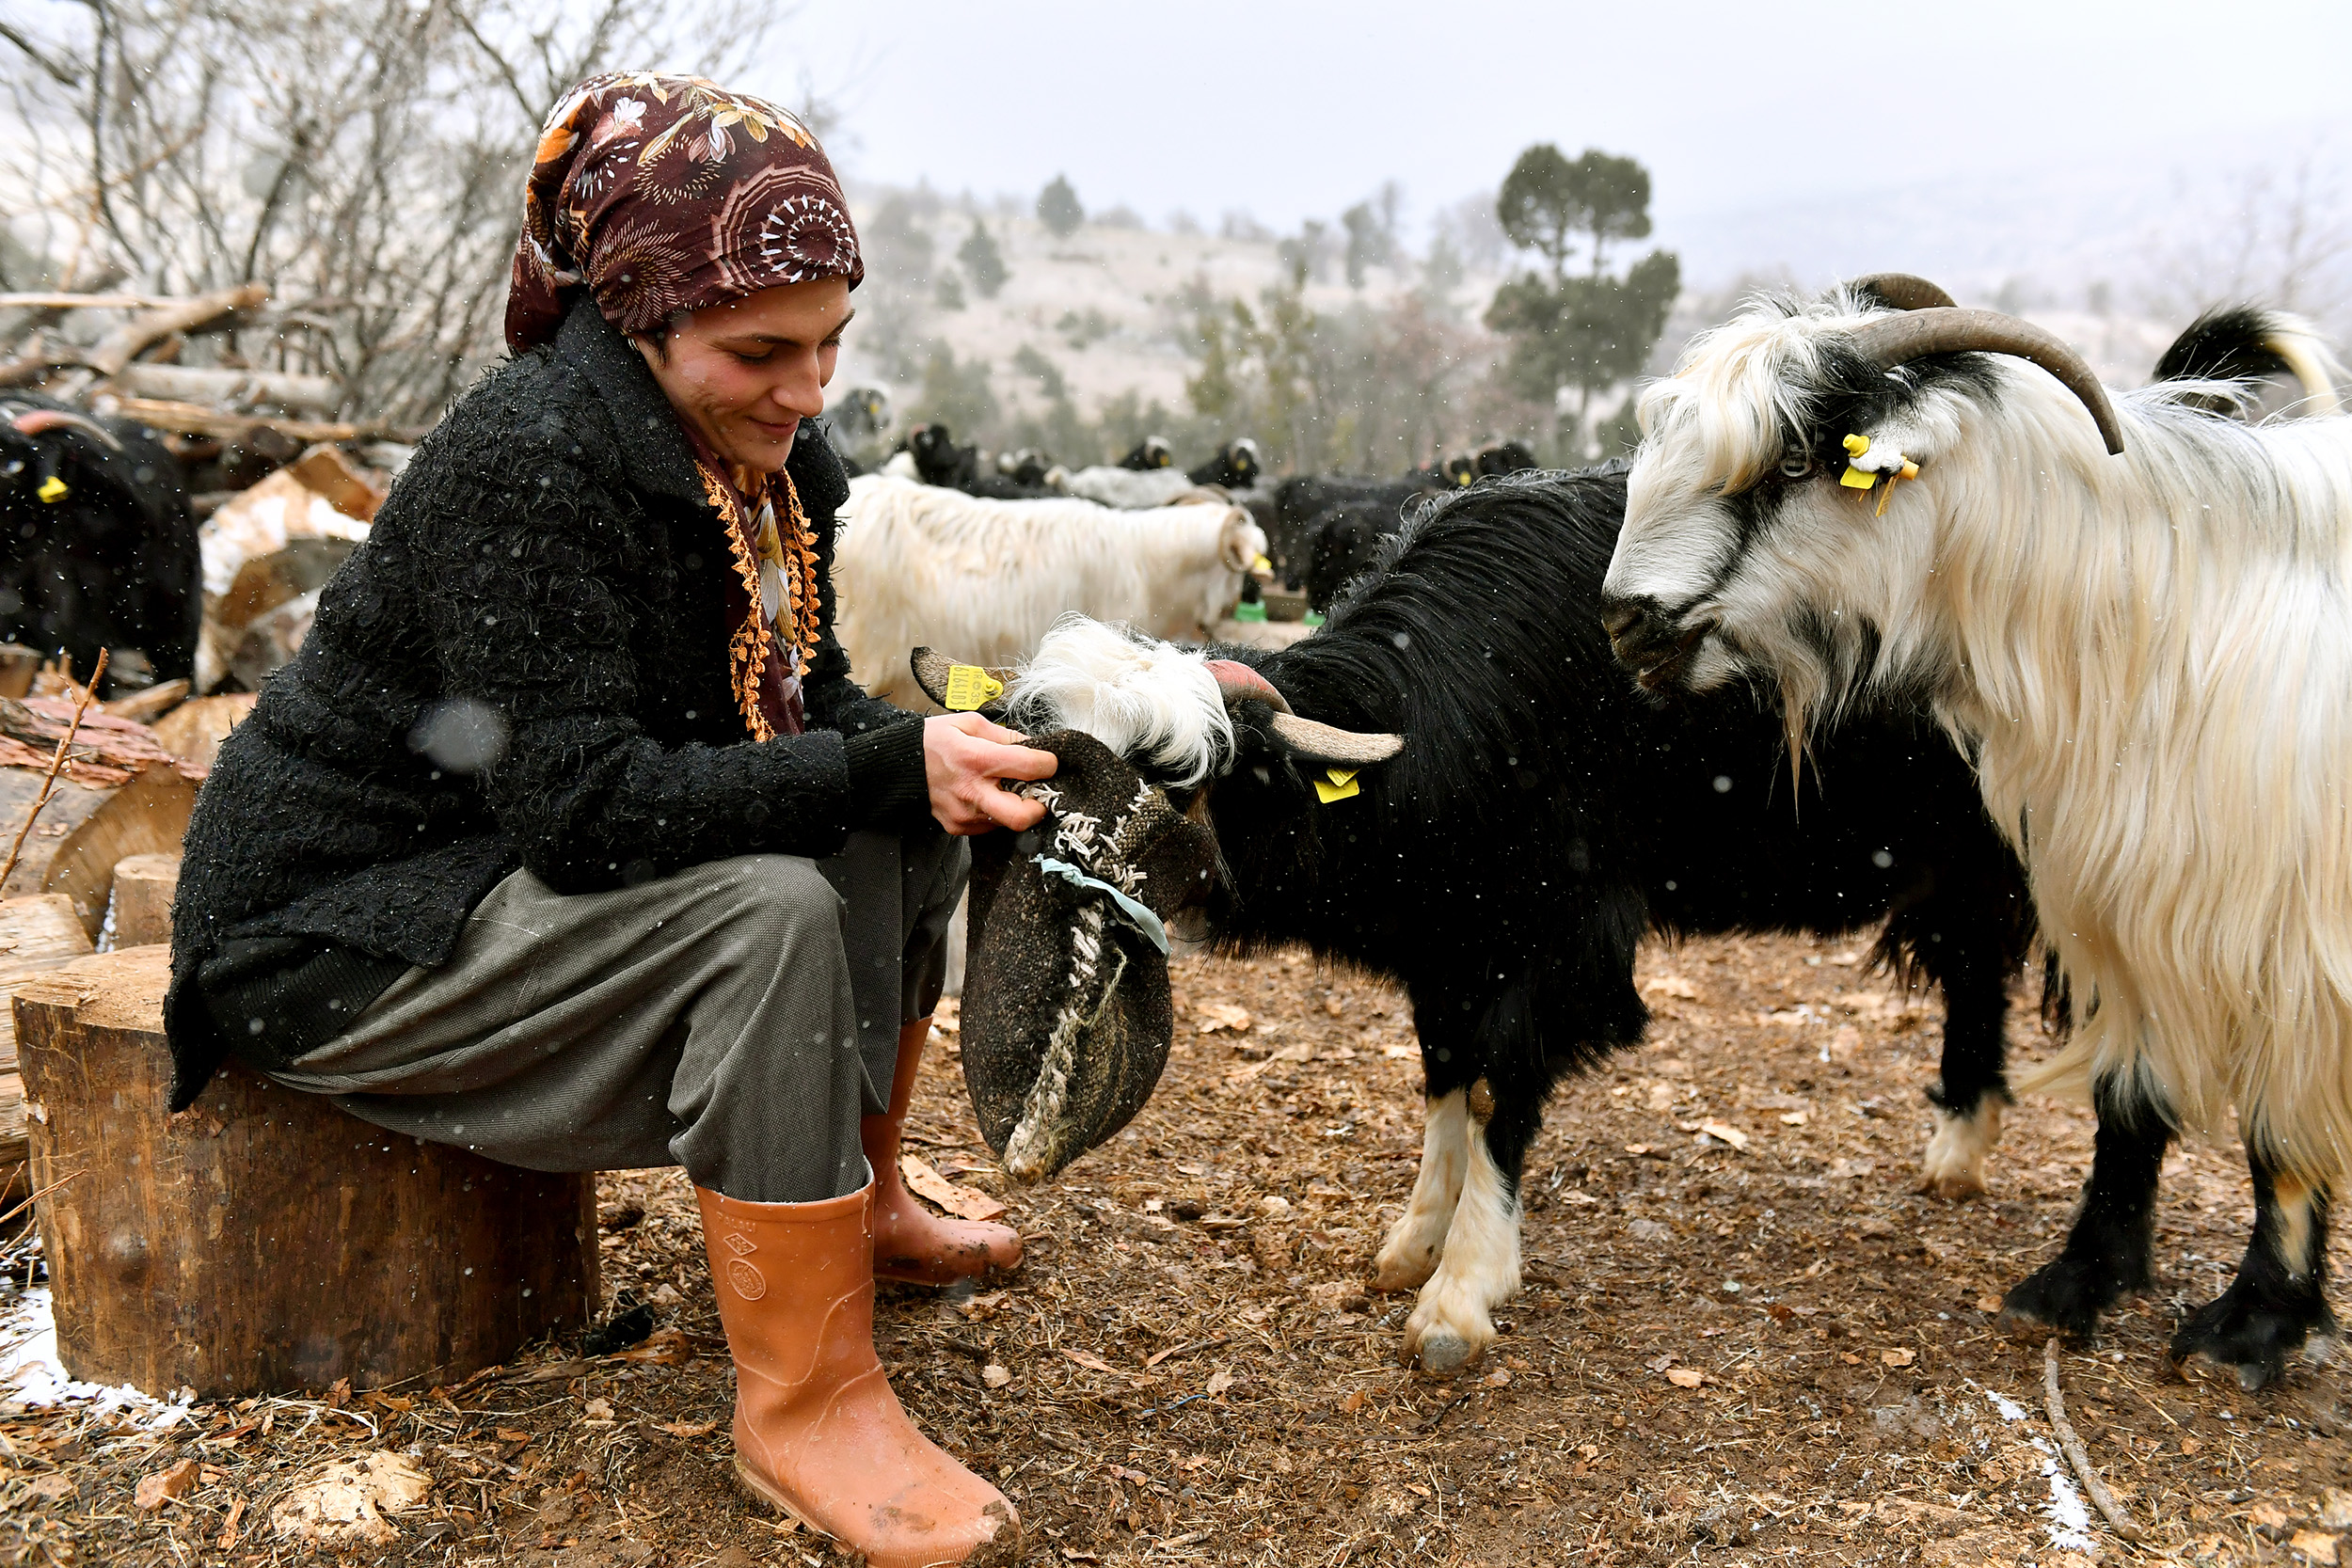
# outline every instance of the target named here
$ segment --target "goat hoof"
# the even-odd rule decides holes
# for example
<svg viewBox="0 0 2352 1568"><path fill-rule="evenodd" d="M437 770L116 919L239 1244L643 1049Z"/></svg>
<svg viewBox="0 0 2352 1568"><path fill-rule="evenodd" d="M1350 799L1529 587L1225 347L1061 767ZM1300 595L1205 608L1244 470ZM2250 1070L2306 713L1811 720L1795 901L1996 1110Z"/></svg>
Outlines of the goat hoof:
<svg viewBox="0 0 2352 1568"><path fill-rule="evenodd" d="M2195 1357L2233 1371L2243 1391L2255 1392L2283 1377L2287 1359L2301 1349L2312 1335L2333 1333L2334 1320L2323 1303L2280 1298L2233 1284L2222 1295L2195 1313L2171 1340L2168 1356L2179 1368Z"/></svg>
<svg viewBox="0 0 2352 1568"><path fill-rule="evenodd" d="M2111 1270L2061 1256L2027 1277L2005 1295L1996 1324L2010 1334L2045 1334L2053 1329L2074 1339L2087 1338L2094 1332L2098 1315L2122 1293Z"/></svg>
<svg viewBox="0 0 2352 1568"><path fill-rule="evenodd" d="M1490 1319L1459 1293L1444 1291L1441 1286L1425 1294L1406 1325L1402 1349L1405 1361L1418 1363L1422 1373L1434 1376L1450 1376L1479 1357L1497 1338Z"/></svg>
<svg viewBox="0 0 2352 1568"><path fill-rule="evenodd" d="M1426 1374L1439 1377L1450 1376L1463 1369L1479 1352L1469 1341L1449 1330L1434 1330L1422 1338L1419 1348L1420 1369Z"/></svg>

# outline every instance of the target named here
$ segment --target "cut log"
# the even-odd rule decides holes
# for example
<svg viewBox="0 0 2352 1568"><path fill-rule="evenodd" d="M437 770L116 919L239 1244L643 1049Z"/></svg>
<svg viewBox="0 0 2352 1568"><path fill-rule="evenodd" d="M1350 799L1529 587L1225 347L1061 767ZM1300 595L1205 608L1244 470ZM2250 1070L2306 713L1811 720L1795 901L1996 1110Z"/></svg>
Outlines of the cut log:
<svg viewBox="0 0 2352 1568"><path fill-rule="evenodd" d="M11 641L0 644L0 696L22 699L29 693L42 662L42 656L39 651Z"/></svg>
<svg viewBox="0 0 2352 1568"><path fill-rule="evenodd" d="M230 315L256 309L270 298L267 287L256 282L179 301L134 318L112 332L90 354L86 362L104 375L118 375L142 350L177 333L195 331Z"/></svg>
<svg viewBox="0 0 2352 1568"><path fill-rule="evenodd" d="M288 468L300 483L314 493L326 499L339 512L371 524L388 493L380 479L352 462L337 446L319 443L304 452Z"/></svg>
<svg viewBox="0 0 2352 1568"><path fill-rule="evenodd" d="M176 757L208 773L226 736L252 710L259 694L246 692L192 699L170 711L153 725L160 743Z"/></svg>
<svg viewBox="0 0 2352 1568"><path fill-rule="evenodd" d="M278 470L218 510L199 527L199 536L204 567L204 609L196 664L197 690L210 693L235 669L250 687L284 660L270 662L273 650L298 643L310 622L297 612L262 630L255 652L241 658L249 626L271 611L319 588L369 534L369 522L342 511L290 468Z"/></svg>
<svg viewBox="0 0 2352 1568"><path fill-rule="evenodd" d="M249 439L258 432L273 432L296 442L342 441L402 434L380 426L229 414L183 401L127 397L115 398L111 412L145 424L160 432L210 436L229 439Z"/></svg>
<svg viewBox="0 0 2352 1568"><path fill-rule="evenodd" d="M333 412L342 401L342 388L333 378L323 375L244 370L182 367L143 363L127 365L114 382L125 393L141 398L185 401L243 411L263 405L310 412Z"/></svg>
<svg viewBox="0 0 2352 1568"><path fill-rule="evenodd" d="M157 763L179 768L199 782L202 773L183 764L163 746L152 728L112 713L103 705L83 709L81 688L72 687L58 696L34 695L21 702L0 697L0 766L47 770L56 756L57 744L71 733L73 738L63 768L64 776L87 785L119 785ZM45 671L36 687L49 678Z"/></svg>
<svg viewBox="0 0 2352 1568"><path fill-rule="evenodd" d="M22 858L0 893L5 897L44 893L62 894L71 900L87 936L94 942L103 921L117 863L128 855L178 852L195 799L197 784L172 766L153 766L116 786L90 786L61 776L55 795L26 837ZM40 775L27 768L0 768L0 821L10 834L40 792Z"/></svg>
<svg viewBox="0 0 2352 1568"><path fill-rule="evenodd" d="M191 683L186 677L166 681L101 705L105 712L114 717L150 725L158 718L185 701L190 694Z"/></svg>
<svg viewBox="0 0 2352 1568"><path fill-rule="evenodd" d="M179 854L148 853L126 857L116 864L110 905L110 946L117 949L169 942L171 908L182 860Z"/></svg>
<svg viewBox="0 0 2352 1568"><path fill-rule="evenodd" d="M0 900L0 1200L13 1206L31 1191L24 1173L27 1155L24 1090L17 1059L12 1007L7 1006L18 981L89 955L90 942L71 902L60 895Z"/></svg>
<svg viewBox="0 0 2352 1568"><path fill-rule="evenodd" d="M583 1326L596 1297L597 1260L593 1177L523 1172L452 1148L389 1135L231 1063L187 1114L164 1114L170 1062L159 1018L169 961L163 947L99 955L23 983L15 1004L24 1072L32 1105L31 1164L63 1364L74 1378L160 1392L191 1386L205 1400L326 1387L347 1376L356 1387L453 1380L506 1359L533 1338Z"/></svg>

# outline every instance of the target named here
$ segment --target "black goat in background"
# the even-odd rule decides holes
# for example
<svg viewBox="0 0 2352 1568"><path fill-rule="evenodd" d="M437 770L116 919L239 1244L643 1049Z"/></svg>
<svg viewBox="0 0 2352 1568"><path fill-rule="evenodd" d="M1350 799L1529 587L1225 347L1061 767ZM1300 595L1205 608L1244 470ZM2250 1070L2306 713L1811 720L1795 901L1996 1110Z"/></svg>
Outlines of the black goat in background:
<svg viewBox="0 0 2352 1568"><path fill-rule="evenodd" d="M0 400L0 635L50 655L69 655L75 670L87 675L102 648L141 651L157 680L192 675L201 610L201 556L179 464L148 431L128 421L100 420L20 392Z"/></svg>

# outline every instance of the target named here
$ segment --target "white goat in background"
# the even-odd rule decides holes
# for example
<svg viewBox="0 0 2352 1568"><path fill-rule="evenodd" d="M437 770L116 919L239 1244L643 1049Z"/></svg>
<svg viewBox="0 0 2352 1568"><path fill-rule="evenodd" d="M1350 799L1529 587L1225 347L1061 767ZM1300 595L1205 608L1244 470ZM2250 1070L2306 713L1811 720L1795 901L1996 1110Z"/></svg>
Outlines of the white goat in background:
<svg viewBox="0 0 2352 1568"><path fill-rule="evenodd" d="M1025 660L1058 617L1073 610L1164 638L1199 641L1236 602L1244 578L1265 549L1265 537L1244 508L1229 504L1193 504L1124 512L1082 499L997 501L882 475L852 480L834 565L839 606L836 629L856 678L870 691L910 706L926 705L908 671L908 652L916 645L942 647L992 666Z"/></svg>

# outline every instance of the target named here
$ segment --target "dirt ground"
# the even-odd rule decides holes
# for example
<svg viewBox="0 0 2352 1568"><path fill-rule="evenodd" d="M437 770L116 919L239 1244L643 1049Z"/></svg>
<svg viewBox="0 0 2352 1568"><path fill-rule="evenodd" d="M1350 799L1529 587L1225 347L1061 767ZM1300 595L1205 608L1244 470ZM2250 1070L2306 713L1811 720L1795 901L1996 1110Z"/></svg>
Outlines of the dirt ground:
<svg viewBox="0 0 2352 1568"><path fill-rule="evenodd" d="M1179 962L1180 1037L1165 1082L1137 1124L1043 1190L1006 1193L964 1104L948 1034L928 1062L910 1148L950 1179L1005 1198L1030 1248L1015 1277L950 1294L883 1287L880 1351L911 1411L952 1452L998 1480L1025 1515L1035 1562L1322 1564L1616 1562L2049 1564L2135 1560L2333 1563L2351 1505L2352 1421L2341 1368L2307 1359L2267 1393L2168 1370L2161 1352L2175 1320L2225 1283L2251 1223L2248 1182L2233 1148L2194 1145L2168 1164L2155 1291L2061 1362L2072 1418L2114 1492L2149 1529L2139 1547L2083 1524L2042 1412L2042 1348L1994 1332L1994 1296L2058 1246L2090 1151L2088 1113L2035 1101L2010 1114L1989 1199L1949 1205L1914 1194L1936 1022L1835 942L1699 942L1645 954L1644 982L1659 1015L1649 1044L1563 1090L1527 1170L1526 1290L1498 1314L1505 1336L1487 1360L1451 1383L1417 1378L1394 1359L1408 1296L1367 1296L1372 1254L1410 1188L1420 1143L1419 1061L1400 996L1297 957ZM458 1389L205 1406L160 1434L119 1416L0 1409L0 1560L142 1564L296 1560L320 1548L270 1524L287 1493L330 1460L405 1452L430 1486L342 1560L578 1568L831 1563L824 1544L745 1506L730 1484L729 1380L689 1192L673 1173L605 1179L607 1307L650 1307L654 1338L616 1355L555 1344ZM134 1485L191 1459L186 1495L141 1510ZM2024 1013L2011 1031L2021 1059L2048 1044Z"/></svg>

